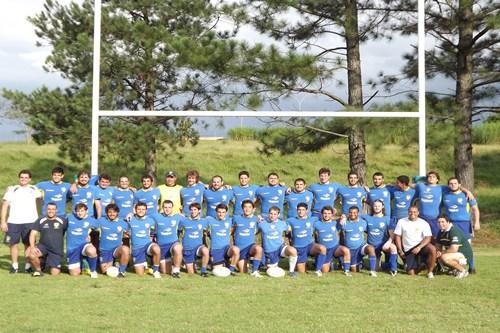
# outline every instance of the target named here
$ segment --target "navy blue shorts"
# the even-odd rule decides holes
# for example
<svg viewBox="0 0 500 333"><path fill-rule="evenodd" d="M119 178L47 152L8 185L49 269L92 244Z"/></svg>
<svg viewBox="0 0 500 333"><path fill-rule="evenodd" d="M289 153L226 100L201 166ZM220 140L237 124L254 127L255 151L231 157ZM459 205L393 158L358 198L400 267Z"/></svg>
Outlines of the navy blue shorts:
<svg viewBox="0 0 500 333"><path fill-rule="evenodd" d="M439 232L439 226L437 222L437 218L434 218L426 216L419 216L423 219L428 223L431 229L433 239L434 238L436 238Z"/></svg>
<svg viewBox="0 0 500 333"><path fill-rule="evenodd" d="M46 258L46 263L49 267L54 268L60 269L63 256L60 254L58 254L48 250L47 247L40 243L35 246L41 251L42 255L41 257Z"/></svg>
<svg viewBox="0 0 500 333"><path fill-rule="evenodd" d="M21 241L25 245L29 245L29 237L31 229L33 229L34 223L20 224L8 223L8 230L5 234L4 243L9 246L17 244Z"/></svg>
<svg viewBox="0 0 500 333"><path fill-rule="evenodd" d="M146 262L146 256L151 256L151 247L156 243L150 242L149 243L139 248L132 249L132 254L133 264L136 266L144 265Z"/></svg>
<svg viewBox="0 0 500 333"><path fill-rule="evenodd" d="M120 245L111 250L100 250L99 259L100 263L103 264L111 262L113 262L117 257L115 251L122 245Z"/></svg>
<svg viewBox="0 0 500 333"><path fill-rule="evenodd" d="M278 264L281 257L284 257L284 251L287 246L287 245L282 244L279 249L276 250L271 252L265 252L265 256L267 264L271 265L275 265Z"/></svg>
<svg viewBox="0 0 500 333"><path fill-rule="evenodd" d="M79 246L73 249L67 251L66 258L67 256L68 269L80 268L81 258L84 257L84 253L87 246L92 245L89 243L84 243Z"/></svg>
<svg viewBox="0 0 500 333"><path fill-rule="evenodd" d="M228 252L230 248L230 246L228 245L221 249L210 249L210 256L212 265L216 265L228 262L229 260Z"/></svg>
<svg viewBox="0 0 500 333"><path fill-rule="evenodd" d="M325 259L324 263L326 264L330 263L333 259L334 258L338 258L335 255L336 250L338 249L340 245L338 245L331 248L327 248L326 256Z"/></svg>
<svg viewBox="0 0 500 333"><path fill-rule="evenodd" d="M418 259L424 260L426 258L422 250L416 255L411 252L416 246L415 247L405 252L405 259L406 269L409 270L413 270L417 269L419 265L418 263Z"/></svg>
<svg viewBox="0 0 500 333"><path fill-rule="evenodd" d="M199 245L193 249L189 250L185 249L183 249L183 259L185 264L190 264L194 263L195 259L200 257L200 255L198 253L200 249L203 245L201 244Z"/></svg>
<svg viewBox="0 0 500 333"><path fill-rule="evenodd" d="M302 264L302 263L306 263L308 258L311 253L311 250L314 244L315 243L310 243L310 244L304 247L296 247L298 258L297 263Z"/></svg>
<svg viewBox="0 0 500 333"><path fill-rule="evenodd" d="M472 239L472 226L470 221L450 221L452 222L454 226L458 227L463 233L468 240L471 239Z"/></svg>
<svg viewBox="0 0 500 333"><path fill-rule="evenodd" d="M362 263L362 260L364 256L363 249L368 245L366 244L363 245L355 249L348 249L350 250L351 258L351 266L356 266Z"/></svg>
<svg viewBox="0 0 500 333"><path fill-rule="evenodd" d="M247 260L251 258L250 253L249 253L252 248L255 244L252 244L242 249L240 249L240 260Z"/></svg>
<svg viewBox="0 0 500 333"><path fill-rule="evenodd" d="M160 246L160 261L162 262L170 260L170 259L172 256L172 254L173 246L179 243L180 242L176 241L174 242L161 245Z"/></svg>

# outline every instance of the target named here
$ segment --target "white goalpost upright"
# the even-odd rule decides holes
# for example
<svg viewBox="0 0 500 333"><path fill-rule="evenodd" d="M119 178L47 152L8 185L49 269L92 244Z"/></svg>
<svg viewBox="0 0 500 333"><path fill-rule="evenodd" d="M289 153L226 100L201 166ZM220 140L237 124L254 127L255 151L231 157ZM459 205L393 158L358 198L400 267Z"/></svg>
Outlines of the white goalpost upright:
<svg viewBox="0 0 500 333"><path fill-rule="evenodd" d="M92 132L91 171L93 175L98 174L99 130L99 117L117 117L121 116L134 117L170 116L189 117L302 117L328 117L351 118L418 118L419 124L418 128L419 146L419 175L424 175L426 171L426 130L425 87L425 48L424 1L418 1L418 112L373 112L361 111L355 112L333 111L283 111L279 112L273 111L194 111L190 110L178 111L141 111L119 110L100 110L99 102L100 92L100 67L101 33L101 14L102 0L95 0L93 62L92 116Z"/></svg>

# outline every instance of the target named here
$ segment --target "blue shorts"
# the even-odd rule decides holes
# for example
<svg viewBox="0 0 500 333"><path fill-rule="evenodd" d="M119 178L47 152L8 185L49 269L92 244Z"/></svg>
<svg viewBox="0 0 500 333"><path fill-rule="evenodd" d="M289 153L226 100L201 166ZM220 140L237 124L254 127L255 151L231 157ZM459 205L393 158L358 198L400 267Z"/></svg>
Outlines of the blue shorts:
<svg viewBox="0 0 500 333"><path fill-rule="evenodd" d="M310 244L304 247L296 247L298 258L297 263L302 264L302 263L306 263L309 256L311 252L312 246L313 248L314 243L310 243Z"/></svg>
<svg viewBox="0 0 500 333"><path fill-rule="evenodd" d="M229 260L228 252L230 248L230 246L228 245L221 249L210 249L210 253L211 263L212 265L216 265L228 262Z"/></svg>
<svg viewBox="0 0 500 333"><path fill-rule="evenodd" d="M281 257L284 257L284 250L286 249L287 245L282 244L279 249L276 250L271 252L265 252L265 256L267 264L272 265L276 265L278 264Z"/></svg>
<svg viewBox="0 0 500 333"><path fill-rule="evenodd" d="M183 249L183 259L185 264L192 264L195 260L195 259L200 257L200 255L198 253L200 249L203 245L201 244L199 245L193 249L189 250L185 249Z"/></svg>
<svg viewBox="0 0 500 333"><path fill-rule="evenodd" d="M436 238L440 230L437 222L437 218L434 218L423 215L424 216L419 216L423 219L428 223L431 229L433 239L434 238Z"/></svg>
<svg viewBox="0 0 500 333"><path fill-rule="evenodd" d="M143 246L138 248L132 249L132 257L134 266L138 266L143 265L146 263L146 256L151 256L151 247L156 243L150 242L149 243Z"/></svg>
<svg viewBox="0 0 500 333"><path fill-rule="evenodd" d="M113 262L116 257L116 250L122 245L120 245L111 250L106 250L100 249L99 258L100 263L103 264Z"/></svg>
<svg viewBox="0 0 500 333"><path fill-rule="evenodd" d="M356 266L362 263L362 260L365 254L363 253L365 248L368 245L366 244L363 245L355 249L348 249L350 250L351 260L351 266Z"/></svg>
<svg viewBox="0 0 500 333"><path fill-rule="evenodd" d="M172 250L174 245L180 242L176 241L174 242L161 245L160 246L160 261L162 262L170 260L170 259L172 256Z"/></svg>
<svg viewBox="0 0 500 333"><path fill-rule="evenodd" d="M374 247L377 259L378 258L380 258L382 254L383 250L382 251L383 245L384 245L386 241L383 242L377 245L375 245L369 244Z"/></svg>
<svg viewBox="0 0 500 333"><path fill-rule="evenodd" d="M21 224L7 223L8 230L5 234L4 243L9 246L11 246L19 243L20 239L24 245L29 245L29 237L31 229L33 229L34 223Z"/></svg>
<svg viewBox="0 0 500 333"><path fill-rule="evenodd" d="M63 256L60 254L55 253L47 249L47 247L40 243L35 246L41 251L42 256L40 256L46 258L46 263L50 266L48 267L60 269Z"/></svg>
<svg viewBox="0 0 500 333"><path fill-rule="evenodd" d="M472 239L472 226L470 221L450 221L452 222L454 226L458 227L463 233L468 240L471 239Z"/></svg>
<svg viewBox="0 0 500 333"><path fill-rule="evenodd" d="M254 243L249 245L244 248L240 249L240 260L247 260L251 258L250 251L255 244Z"/></svg>
<svg viewBox="0 0 500 333"><path fill-rule="evenodd" d="M89 243L84 243L79 246L70 250L67 250L67 254L66 255L67 257L68 269L80 268L81 258L84 257L85 250L87 246L92 245Z"/></svg>
<svg viewBox="0 0 500 333"><path fill-rule="evenodd" d="M324 263L326 264L330 263L333 259L335 257L336 259L335 254L336 250L338 249L340 245L337 245L331 248L327 248L326 256L325 259Z"/></svg>

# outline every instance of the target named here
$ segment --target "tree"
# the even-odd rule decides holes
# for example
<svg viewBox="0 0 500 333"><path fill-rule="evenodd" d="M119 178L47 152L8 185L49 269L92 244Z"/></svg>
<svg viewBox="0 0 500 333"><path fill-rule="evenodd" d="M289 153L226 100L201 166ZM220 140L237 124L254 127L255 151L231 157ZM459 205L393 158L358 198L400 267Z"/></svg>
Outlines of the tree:
<svg viewBox="0 0 500 333"><path fill-rule="evenodd" d="M303 81L291 86L287 81L269 83L264 80L253 80L264 86L269 85L279 87L280 92L285 91L320 95L348 110L361 110L375 96L367 97L363 95L363 83L361 69L360 44L371 38L391 37L385 32L397 29L405 33L415 32L416 1L363 1L345 0L341 1L321 0L295 0L279 1L269 0L267 1L247 1L243 3L245 13L239 13L236 18L250 22L262 33L267 34L277 40L282 41L291 49L311 54L320 62L329 68L328 76L315 77L315 81ZM290 122L299 123L307 129L302 137L307 137L304 142L282 139L288 146L281 151L289 151L295 141L295 149L319 149L338 137L335 133L347 133L348 138L350 169L358 173L363 181L366 171L366 157L364 131L357 121L349 121L342 129L332 121L316 120L312 123L303 120L294 119ZM328 82L337 70L345 70L347 74L347 101L326 88ZM298 16L293 22L282 17L286 13ZM366 18L360 23L359 16L361 12ZM401 19L403 15L408 17L406 22L402 23ZM270 147L283 147L278 142ZM297 133L291 130L292 136Z"/></svg>
<svg viewBox="0 0 500 333"><path fill-rule="evenodd" d="M474 171L472 153L472 127L473 119L481 113L494 112L498 110L498 102L497 97L500 90L499 84L500 80L499 46L500 38L499 31L500 23L499 14L500 4L493 0L474 0L442 1L433 0L426 2L426 30L434 45L432 49L426 51L426 63L427 77L432 78L440 75L453 80L455 84L455 91L451 94L440 91L431 99L435 106L442 99L441 105L448 104L448 116L444 119L452 119L455 131L454 140L454 160L456 176L465 187L472 190L474 186ZM415 68L416 55L408 56L409 62L408 68ZM415 71L407 70L411 75L415 75Z"/></svg>

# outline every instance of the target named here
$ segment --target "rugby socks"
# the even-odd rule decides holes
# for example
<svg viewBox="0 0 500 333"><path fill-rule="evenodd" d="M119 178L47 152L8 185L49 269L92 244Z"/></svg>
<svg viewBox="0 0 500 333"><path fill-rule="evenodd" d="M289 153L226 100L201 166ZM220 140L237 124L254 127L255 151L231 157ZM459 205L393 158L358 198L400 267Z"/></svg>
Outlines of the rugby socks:
<svg viewBox="0 0 500 333"><path fill-rule="evenodd" d="M95 272L97 267L97 257L88 257L87 259L89 266L89 268L91 272Z"/></svg>
<svg viewBox="0 0 500 333"><path fill-rule="evenodd" d="M202 275L203 273L207 273L207 267L203 266L202 265L201 270Z"/></svg>
<svg viewBox="0 0 500 333"><path fill-rule="evenodd" d="M343 261L343 264L344 272L349 272L350 270L350 261Z"/></svg>
<svg viewBox="0 0 500 333"><path fill-rule="evenodd" d="M391 253L389 257L390 266L390 270L393 271L397 271L397 254L393 253Z"/></svg>
<svg viewBox="0 0 500 333"><path fill-rule="evenodd" d="M326 257L326 255L322 254L318 254L315 259L315 267L316 271L321 271L322 268Z"/></svg>
<svg viewBox="0 0 500 333"><path fill-rule="evenodd" d="M180 268L178 267L174 267L176 266L172 267L172 273L180 273Z"/></svg>
<svg viewBox="0 0 500 333"><path fill-rule="evenodd" d="M119 267L119 273L124 273L126 270L127 265L125 264L120 264Z"/></svg>
<svg viewBox="0 0 500 333"><path fill-rule="evenodd" d="M153 272L158 272L159 270L159 265L153 265L152 268L153 268Z"/></svg>
<svg viewBox="0 0 500 333"><path fill-rule="evenodd" d="M230 264L229 269L231 272L235 272L236 271L236 267L232 265L231 266Z"/></svg>
<svg viewBox="0 0 500 333"><path fill-rule="evenodd" d="M18 270L19 267L18 262L13 262L12 264L12 268L16 270Z"/></svg>
<svg viewBox="0 0 500 333"><path fill-rule="evenodd" d="M251 259L252 265L252 273L256 272L259 268L261 261L260 259L253 259L252 261Z"/></svg>
<svg viewBox="0 0 500 333"><path fill-rule="evenodd" d="M31 264L29 263L25 263L25 271L29 271L27 270L31 269Z"/></svg>
<svg viewBox="0 0 500 333"><path fill-rule="evenodd" d="M475 267L474 258L472 258L469 263L469 267L471 270L475 269Z"/></svg>
<svg viewBox="0 0 500 333"><path fill-rule="evenodd" d="M297 263L298 257L296 256L289 256L289 271L294 273L295 269Z"/></svg>
<svg viewBox="0 0 500 333"><path fill-rule="evenodd" d="M370 271L375 271L376 267L376 256L368 256L369 262Z"/></svg>

